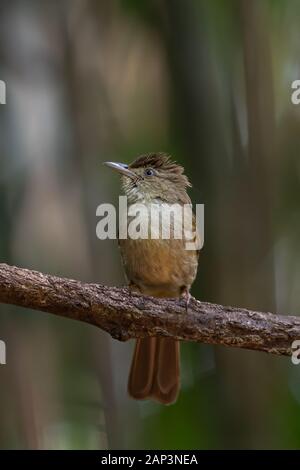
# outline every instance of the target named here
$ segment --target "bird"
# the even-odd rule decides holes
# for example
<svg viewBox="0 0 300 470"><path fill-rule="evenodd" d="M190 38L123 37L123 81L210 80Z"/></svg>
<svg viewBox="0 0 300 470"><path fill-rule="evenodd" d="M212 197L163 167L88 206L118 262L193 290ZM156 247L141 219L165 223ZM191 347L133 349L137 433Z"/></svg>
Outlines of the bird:
<svg viewBox="0 0 300 470"><path fill-rule="evenodd" d="M199 249L186 249L184 231L181 239L173 237L163 238L161 231L155 237L141 238L119 238L118 241L126 277L128 281L130 291L149 296L164 298L183 298L186 304L187 313L190 296L190 288L197 274ZM191 205L191 200L186 190L191 184L181 165L173 161L168 154L161 152L154 152L138 156L131 164L111 162L105 162L105 165L118 172L121 177L121 185L128 203L126 216L130 217L130 209L136 204L142 204L150 210L153 204L162 207L174 206L180 209L187 205ZM150 399L164 405L168 405L176 402L180 388L180 342L169 337L153 337L137 338L135 346L128 381L128 392L131 397L138 400ZM199 241L199 234L196 229L195 217L193 214L193 241ZM171 225L174 230L177 214L175 210Z"/></svg>

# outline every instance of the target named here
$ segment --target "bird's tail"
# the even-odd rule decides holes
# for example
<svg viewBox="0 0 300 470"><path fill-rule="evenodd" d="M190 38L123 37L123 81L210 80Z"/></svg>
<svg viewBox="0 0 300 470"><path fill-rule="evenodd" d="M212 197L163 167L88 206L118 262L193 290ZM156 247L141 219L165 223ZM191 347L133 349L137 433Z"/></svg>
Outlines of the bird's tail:
<svg viewBox="0 0 300 470"><path fill-rule="evenodd" d="M163 404L170 404L176 401L180 386L180 346L179 341L167 338L147 337L149 338L138 339L136 343L130 371L128 386L128 391L130 396L136 399L152 399Z"/></svg>

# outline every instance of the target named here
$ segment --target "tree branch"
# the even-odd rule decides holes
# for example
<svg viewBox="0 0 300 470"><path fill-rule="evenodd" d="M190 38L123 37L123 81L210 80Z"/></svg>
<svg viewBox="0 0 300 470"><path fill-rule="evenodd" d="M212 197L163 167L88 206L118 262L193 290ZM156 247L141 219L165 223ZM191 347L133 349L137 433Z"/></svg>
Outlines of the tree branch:
<svg viewBox="0 0 300 470"><path fill-rule="evenodd" d="M166 299L147 297L132 293L126 288L108 287L96 284L88 284L73 280L58 277L38 272L0 264L0 303L10 304L42 311L86 322L99 327L109 333L115 339L123 341L133 338L159 335L183 340L258 350L281 355L291 355L291 346L293 341L300 338L300 317L276 315L271 313L265 313L207 303L191 299L188 313L186 313L184 303L178 299Z"/></svg>

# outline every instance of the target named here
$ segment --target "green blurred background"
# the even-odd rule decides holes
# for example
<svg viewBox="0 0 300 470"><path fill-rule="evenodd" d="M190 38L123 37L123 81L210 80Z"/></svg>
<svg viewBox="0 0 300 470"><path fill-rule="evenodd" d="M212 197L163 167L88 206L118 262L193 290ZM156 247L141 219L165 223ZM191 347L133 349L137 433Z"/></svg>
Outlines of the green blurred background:
<svg viewBox="0 0 300 470"><path fill-rule="evenodd" d="M100 164L108 160L129 162L142 152L167 151L184 166L193 183L192 199L205 205L205 245L200 255L199 272L192 292L198 299L266 311L296 314L300 311L300 108L291 103L291 82L300 78L300 0L1 0L0 31L0 79L7 83L7 104L0 107L0 261L63 276L110 285L122 285L124 280L116 241L96 240L96 207L102 202L116 202L119 194L119 179ZM139 403L127 398L126 387L133 342L122 345L94 327L46 314L0 305L0 337L7 344L7 365L0 366L0 448L69 449L295 448L300 447L300 368L292 365L290 359L254 352L195 344L182 344L182 391L176 405L165 407L148 402Z"/></svg>

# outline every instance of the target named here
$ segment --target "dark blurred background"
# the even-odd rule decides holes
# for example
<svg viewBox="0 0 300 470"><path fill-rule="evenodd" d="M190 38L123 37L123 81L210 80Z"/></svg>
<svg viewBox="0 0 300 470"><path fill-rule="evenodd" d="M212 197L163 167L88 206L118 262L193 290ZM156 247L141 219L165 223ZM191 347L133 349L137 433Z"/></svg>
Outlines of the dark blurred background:
<svg viewBox="0 0 300 470"><path fill-rule="evenodd" d="M300 1L294 0L0 0L0 79L7 83L7 105L0 105L0 261L67 277L113 285L125 283L116 242L96 240L96 207L102 202L116 202L119 194L119 179L101 165L106 160L129 162L142 153L164 150L185 166L195 188L190 192L194 202L205 203L205 245L200 255L199 274L192 292L198 299L261 310L294 314L300 312L300 108L291 103L291 82L300 78ZM165 407L148 402L138 403L127 398L127 376L133 343L121 344L94 327L46 314L0 305L0 337L7 344L7 365L0 366L0 448L50 449L165 448L291 448L300 447L300 368L292 365L290 359L252 352L195 344L182 344L182 392L176 405Z"/></svg>

